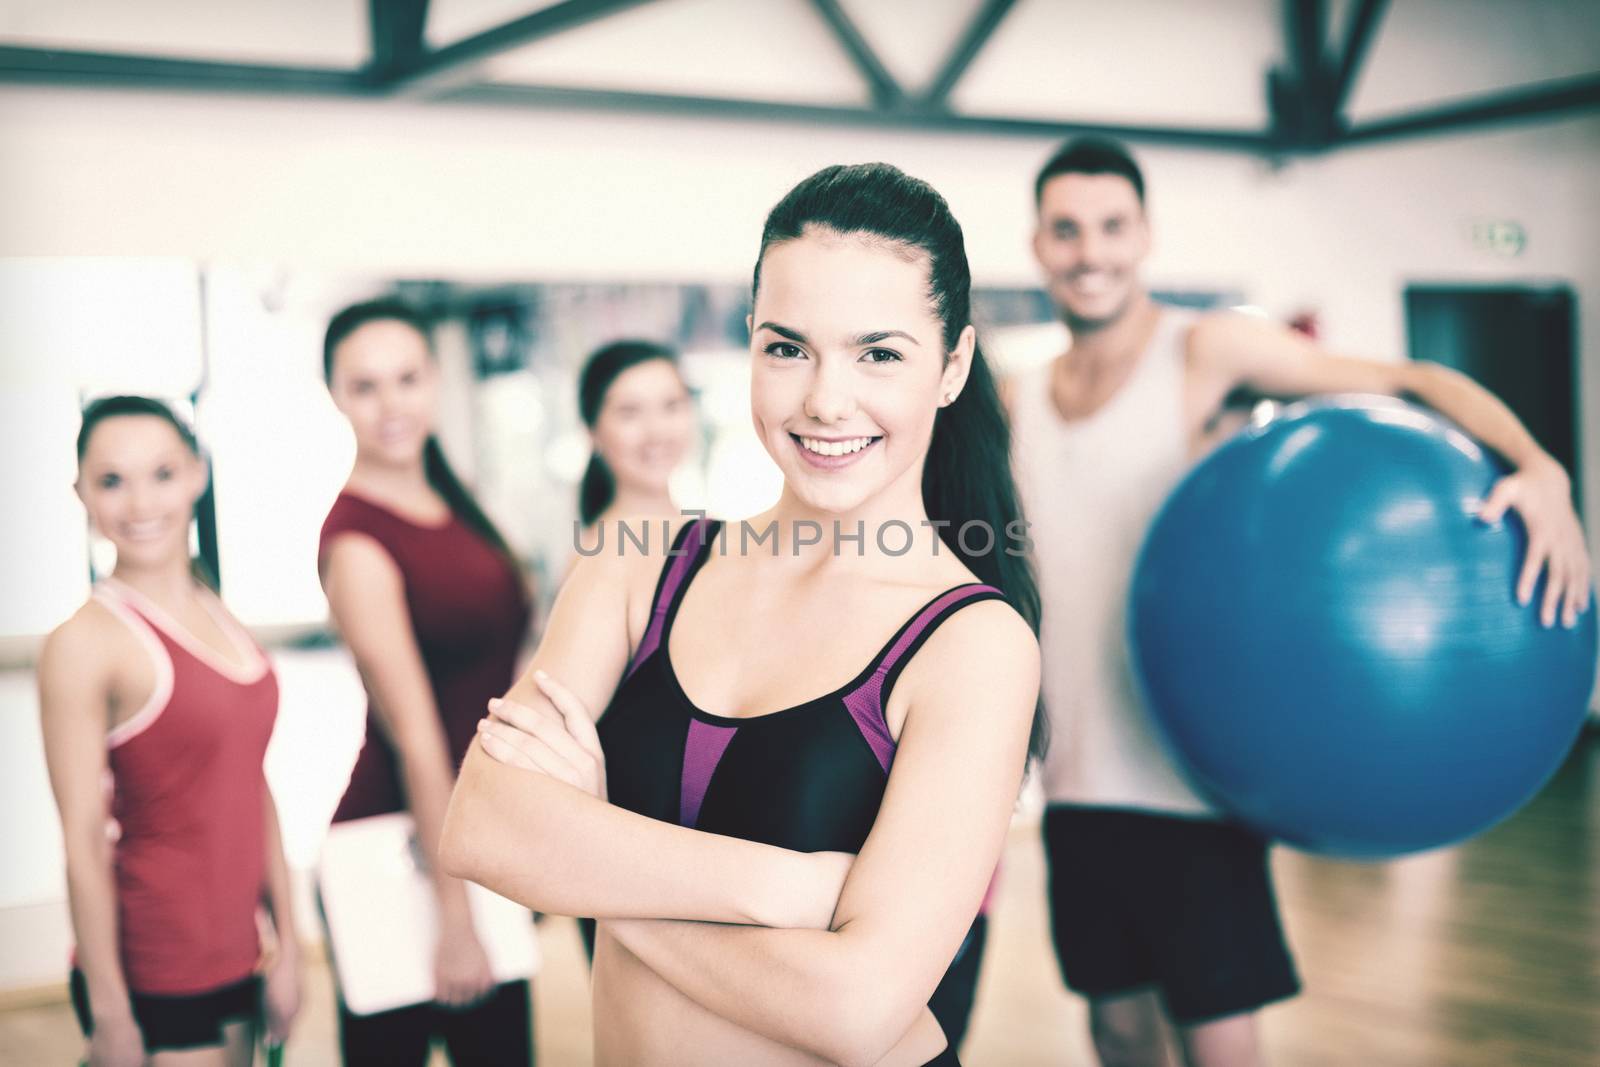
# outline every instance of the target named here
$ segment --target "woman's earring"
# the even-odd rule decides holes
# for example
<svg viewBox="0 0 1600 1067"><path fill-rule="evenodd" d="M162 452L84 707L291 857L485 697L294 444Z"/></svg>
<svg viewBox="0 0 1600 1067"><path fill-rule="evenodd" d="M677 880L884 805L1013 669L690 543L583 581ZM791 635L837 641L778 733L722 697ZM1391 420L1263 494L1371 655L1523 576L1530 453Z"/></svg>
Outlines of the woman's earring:
<svg viewBox="0 0 1600 1067"><path fill-rule="evenodd" d="M949 391L944 396L945 405L952 404L956 396L955 391Z"/></svg>

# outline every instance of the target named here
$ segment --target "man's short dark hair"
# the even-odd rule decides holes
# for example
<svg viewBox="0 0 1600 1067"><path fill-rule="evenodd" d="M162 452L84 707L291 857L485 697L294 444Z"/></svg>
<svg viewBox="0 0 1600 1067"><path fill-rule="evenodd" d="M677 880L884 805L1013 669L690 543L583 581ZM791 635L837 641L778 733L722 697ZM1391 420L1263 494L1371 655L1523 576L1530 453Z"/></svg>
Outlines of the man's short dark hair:
<svg viewBox="0 0 1600 1067"><path fill-rule="evenodd" d="M1095 137L1080 137L1067 142L1051 157L1038 174L1035 185L1036 206L1042 204L1043 189L1049 180L1059 175L1073 173L1096 174L1112 174L1125 177L1132 185L1142 206L1144 202L1144 182L1140 168L1124 146L1110 139Z"/></svg>

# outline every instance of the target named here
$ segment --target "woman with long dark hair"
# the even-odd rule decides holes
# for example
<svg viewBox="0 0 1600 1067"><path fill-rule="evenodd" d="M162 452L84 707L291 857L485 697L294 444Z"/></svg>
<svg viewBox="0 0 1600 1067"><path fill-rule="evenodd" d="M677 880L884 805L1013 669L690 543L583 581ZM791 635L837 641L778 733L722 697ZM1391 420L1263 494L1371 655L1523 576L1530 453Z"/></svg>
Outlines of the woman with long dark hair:
<svg viewBox="0 0 1600 1067"><path fill-rule="evenodd" d="M690 449L695 428L693 401L679 371L677 355L671 348L648 341L626 340L607 344L589 355L580 374L578 390L579 412L590 434L592 451L579 488L579 516L588 550L603 551L609 542L615 551L617 532L612 530L607 541L604 526L611 521L675 519L680 516L670 494L668 480Z"/></svg>
<svg viewBox="0 0 1600 1067"><path fill-rule="evenodd" d="M741 526L689 523L666 555L585 558L563 590L532 668L484 723L455 790L441 847L446 868L541 910L600 917L593 983L597 1063L953 1064L956 1055L927 1005L975 918L1002 844L1030 751L1038 749L1037 593L1027 564L1001 406L970 321L970 277L960 228L935 190L885 164L827 168L800 183L768 215L754 277L752 418L785 480L779 503Z"/></svg>
<svg viewBox="0 0 1600 1067"><path fill-rule="evenodd" d="M333 620L353 654L370 698L366 738L333 819L335 823L404 811L411 813L437 905L437 935L433 948L435 1001L358 1016L340 997L340 1043L346 1064L423 1064L434 1036L442 1036L456 1065L527 1064L532 1060L530 991L527 981L496 982L472 921L464 884L442 872L433 858L455 771L471 742L483 703L508 685L531 614L522 576L504 540L453 472L433 432L437 405L437 372L425 321L406 305L388 301L354 305L334 316L325 334L324 369L330 394L355 431L356 462L320 533L319 571Z"/></svg>
<svg viewBox="0 0 1600 1067"><path fill-rule="evenodd" d="M681 375L676 351L664 345L642 340L620 340L591 352L579 374L578 411L590 435L592 451L579 487L579 522L572 556L564 573L569 573L578 555L620 550L625 525L634 537L646 537L658 526L664 539L682 515L672 498L668 479L689 451L695 427L694 401ZM592 959L595 936L594 919L579 918L579 930L587 952Z"/></svg>
<svg viewBox="0 0 1600 1067"><path fill-rule="evenodd" d="M194 508L209 478L194 434L164 403L142 396L114 396L89 404L77 439L78 492L92 524L117 550L116 565L85 605L46 639L38 669L45 754L62 823L76 952L71 978L72 1001L89 1043L86 1060L93 1067L182 1064L245 1067L253 1061L255 1030L264 1002L267 1040L281 1044L300 1001L299 957L277 815L261 766L278 709L278 684L265 654L193 572L188 540ZM278 947L263 977L255 914L263 902L271 913Z"/></svg>

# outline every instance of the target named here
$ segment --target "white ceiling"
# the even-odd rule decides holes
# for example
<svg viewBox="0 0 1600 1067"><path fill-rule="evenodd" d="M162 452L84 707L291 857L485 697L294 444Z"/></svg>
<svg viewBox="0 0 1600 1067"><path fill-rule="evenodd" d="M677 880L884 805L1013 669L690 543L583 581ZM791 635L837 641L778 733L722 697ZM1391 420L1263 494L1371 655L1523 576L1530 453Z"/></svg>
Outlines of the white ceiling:
<svg viewBox="0 0 1600 1067"><path fill-rule="evenodd" d="M486 67L491 81L836 105L866 104L868 96L864 82L815 10L804 0L659 0L545 39L495 58Z"/></svg>
<svg viewBox="0 0 1600 1067"><path fill-rule="evenodd" d="M1282 0L1018 0L951 96L956 110L973 114L1089 122L1261 130L1266 124L1265 73L1283 59ZM868 86L808 0L655 0L505 53L486 63L476 76L500 82L839 105L866 104ZM1347 112L1356 122L1600 71L1600 0L1392 0L1382 16ZM0 43L226 61L351 68L365 64L370 48L366 0L0 0ZM911 93L926 89L980 6L982 0L839 0L892 75ZM426 41L436 49L539 9L555 0L431 0ZM1337 49L1354 0L1331 0L1330 39Z"/></svg>
<svg viewBox="0 0 1600 1067"><path fill-rule="evenodd" d="M366 0L0 0L0 43L23 46L111 52L252 63L350 67L366 63L370 50Z"/></svg>
<svg viewBox="0 0 1600 1067"><path fill-rule="evenodd" d="M1260 129L1266 125L1265 73L1283 53L1278 0L1216 0L1210 3L1175 3L1170 0L1023 0L1010 13L952 96L959 110L987 114L1013 114L1041 118L1080 118L1106 122Z"/></svg>
<svg viewBox="0 0 1600 1067"><path fill-rule="evenodd" d="M914 93L927 89L982 4L978 0L923 0L913 5L915 17L907 17L908 4L894 0L840 0L840 5L870 43L881 61L902 87Z"/></svg>
<svg viewBox="0 0 1600 1067"><path fill-rule="evenodd" d="M430 0L424 35L426 43L431 47L437 48L507 23L515 19L553 5L558 0Z"/></svg>
<svg viewBox="0 0 1600 1067"><path fill-rule="evenodd" d="M1541 82L1600 73L1600 0L1394 0L1380 22L1374 43L1350 101L1349 115L1355 120L1367 120Z"/></svg>

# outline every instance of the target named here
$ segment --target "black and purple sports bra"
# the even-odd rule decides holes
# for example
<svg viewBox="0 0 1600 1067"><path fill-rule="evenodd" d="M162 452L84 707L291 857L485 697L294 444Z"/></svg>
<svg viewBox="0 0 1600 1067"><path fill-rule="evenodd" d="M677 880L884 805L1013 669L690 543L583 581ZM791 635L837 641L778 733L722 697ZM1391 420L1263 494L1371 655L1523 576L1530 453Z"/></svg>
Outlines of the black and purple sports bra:
<svg viewBox="0 0 1600 1067"><path fill-rule="evenodd" d="M681 530L658 583L649 625L624 678L597 725L606 758L610 802L663 821L794 850L860 852L878 813L896 746L883 715L891 690L905 665L943 620L967 604L1004 597L995 587L977 583L960 585L932 599L911 617L853 680L833 692L776 712L745 718L717 716L697 708L684 692L666 649L677 610L689 585L715 545L720 523L700 519Z"/></svg>

